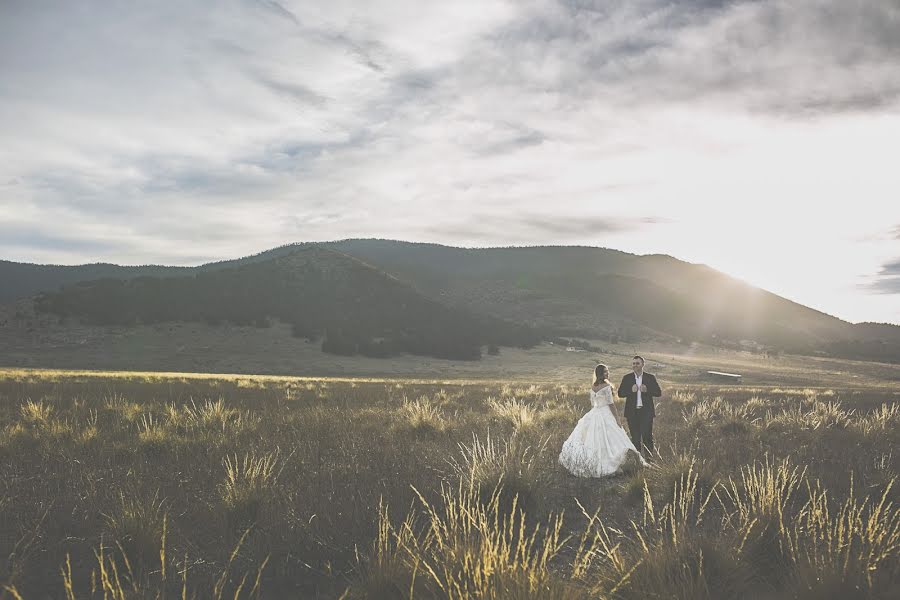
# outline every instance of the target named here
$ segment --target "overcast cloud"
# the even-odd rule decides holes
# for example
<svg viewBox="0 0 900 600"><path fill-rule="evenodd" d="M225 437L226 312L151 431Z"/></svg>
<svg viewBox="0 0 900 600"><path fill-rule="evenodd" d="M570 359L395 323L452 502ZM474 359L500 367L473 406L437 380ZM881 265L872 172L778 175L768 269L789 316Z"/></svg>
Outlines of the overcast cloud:
<svg viewBox="0 0 900 600"><path fill-rule="evenodd" d="M361 237L383 237L461 245L588 244L642 253L660 252L718 268L790 298L851 320L900 321L896 260L900 253L900 182L894 162L900 153L900 5L895 0L841 1L712 0L392 2L157 1L144 3L4 0L0 13L0 258L37 262L191 263L243 255L288 242Z"/></svg>

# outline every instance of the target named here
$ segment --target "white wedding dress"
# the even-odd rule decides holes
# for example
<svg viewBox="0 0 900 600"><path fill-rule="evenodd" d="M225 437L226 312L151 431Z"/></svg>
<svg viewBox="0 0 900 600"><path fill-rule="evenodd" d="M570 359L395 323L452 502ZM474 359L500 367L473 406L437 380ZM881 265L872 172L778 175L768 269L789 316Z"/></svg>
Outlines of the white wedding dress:
<svg viewBox="0 0 900 600"><path fill-rule="evenodd" d="M610 407L614 401L611 387L607 386L597 391L591 390L590 395L592 407L579 421L573 431L563 445L559 458L559 463L575 475L582 477L600 477L616 473L627 459L629 452L634 452L643 464L643 459L637 452L625 430L619 426Z"/></svg>

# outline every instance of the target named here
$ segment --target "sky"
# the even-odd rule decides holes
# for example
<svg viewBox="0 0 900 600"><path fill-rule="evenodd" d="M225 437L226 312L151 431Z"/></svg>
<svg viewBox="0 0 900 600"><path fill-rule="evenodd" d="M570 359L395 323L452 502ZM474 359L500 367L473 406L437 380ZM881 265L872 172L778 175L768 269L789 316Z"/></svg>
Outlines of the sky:
<svg viewBox="0 0 900 600"><path fill-rule="evenodd" d="M246 255L286 243L367 237L433 242L456 246L581 245L615 248L639 254L661 253L709 266L847 321L900 322L900 0L535 0L298 2L266 0L179 1L0 0L0 259L45 263L193 264Z"/></svg>

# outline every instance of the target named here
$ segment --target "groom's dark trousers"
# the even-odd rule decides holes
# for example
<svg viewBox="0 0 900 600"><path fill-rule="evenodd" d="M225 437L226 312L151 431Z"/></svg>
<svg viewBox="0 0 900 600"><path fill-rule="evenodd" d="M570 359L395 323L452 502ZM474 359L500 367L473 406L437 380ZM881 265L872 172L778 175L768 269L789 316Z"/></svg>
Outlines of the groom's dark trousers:
<svg viewBox="0 0 900 600"><path fill-rule="evenodd" d="M631 390L635 383L635 375L633 371L624 376L618 390L618 396L625 399L624 415L627 420L632 441L636 449L643 453L643 447L652 453L654 449L653 434L653 420L655 416L655 407L654 398L662 395L659 385L654 375L646 372L642 373L642 382L648 391L641 393L642 407L637 408L637 393Z"/></svg>
<svg viewBox="0 0 900 600"><path fill-rule="evenodd" d="M651 454L654 450L653 433L653 422L654 416L648 407L636 408L627 419L630 434L632 442L639 452L643 445Z"/></svg>

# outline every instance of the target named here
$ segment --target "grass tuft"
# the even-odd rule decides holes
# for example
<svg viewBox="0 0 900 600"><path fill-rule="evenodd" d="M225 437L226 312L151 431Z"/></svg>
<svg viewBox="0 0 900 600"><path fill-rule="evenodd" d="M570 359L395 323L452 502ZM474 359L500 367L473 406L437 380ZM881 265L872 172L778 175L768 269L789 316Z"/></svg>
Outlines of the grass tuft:
<svg viewBox="0 0 900 600"><path fill-rule="evenodd" d="M260 454L253 452L246 453L241 460L235 455L224 458L225 479L221 486L222 501L225 507L228 523L231 530L243 530L256 523L262 508L271 497L280 471L283 467L279 450L272 452Z"/></svg>
<svg viewBox="0 0 900 600"><path fill-rule="evenodd" d="M160 548L163 542L163 531L166 518L165 503L157 491L152 497L145 497L136 492L127 495L123 492L119 496L119 502L115 511L104 515L108 529L122 558L131 564L133 569L141 569L148 568L158 560Z"/></svg>
<svg viewBox="0 0 900 600"><path fill-rule="evenodd" d="M37 402L35 402L30 399L20 406L20 414L23 422L29 427L40 429L45 429L49 427L51 422L50 420L53 412L53 406L44 403L43 399Z"/></svg>
<svg viewBox="0 0 900 600"><path fill-rule="evenodd" d="M501 401L491 398L489 401L489 405L495 415L509 422L516 431L532 428L536 426L538 421L538 412L536 409L522 401L515 398L508 398Z"/></svg>
<svg viewBox="0 0 900 600"><path fill-rule="evenodd" d="M441 410L431 399L424 395L413 401L404 400L400 410L400 415L408 426L413 430L420 433L427 433L444 431L447 427L447 422Z"/></svg>
<svg viewBox="0 0 900 600"><path fill-rule="evenodd" d="M532 508L547 481L545 473L541 470L539 458L546 449L546 442L535 448L525 444L519 435L500 442L491 439L490 434L482 441L478 436L473 434L472 444L459 444L461 459L450 459L450 464L461 481L468 481L480 494L483 500L488 501L496 494L502 507L512 512L514 504L527 509Z"/></svg>

